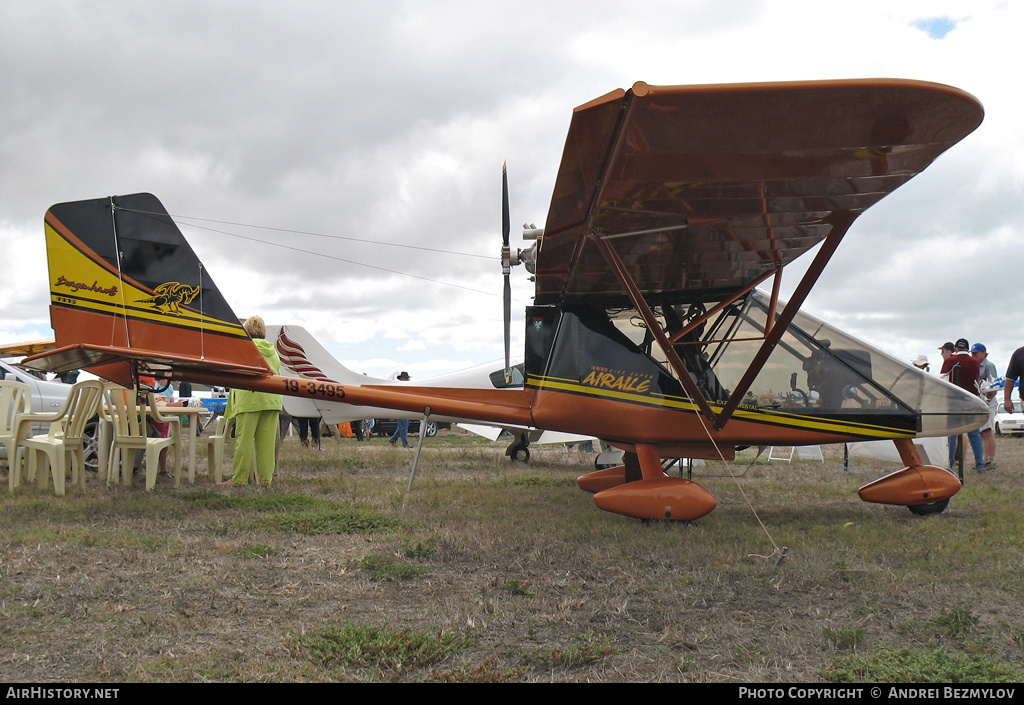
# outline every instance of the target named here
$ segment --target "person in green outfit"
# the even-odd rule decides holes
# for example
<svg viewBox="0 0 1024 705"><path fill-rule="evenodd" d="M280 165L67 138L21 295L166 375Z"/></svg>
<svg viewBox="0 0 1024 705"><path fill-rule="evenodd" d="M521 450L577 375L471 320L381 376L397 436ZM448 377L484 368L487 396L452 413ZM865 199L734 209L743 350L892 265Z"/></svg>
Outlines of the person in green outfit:
<svg viewBox="0 0 1024 705"><path fill-rule="evenodd" d="M269 393L231 389L225 413L226 418L235 418L235 436L236 440L232 477L219 485L230 487L244 487L248 482L253 455L255 449L257 485L267 486L271 484L275 468L275 448L279 431L278 417L282 407L281 395ZM275 376L280 370L280 358L273 344L265 340L266 328L263 319L258 316L252 316L244 321L243 327L252 339Z"/></svg>

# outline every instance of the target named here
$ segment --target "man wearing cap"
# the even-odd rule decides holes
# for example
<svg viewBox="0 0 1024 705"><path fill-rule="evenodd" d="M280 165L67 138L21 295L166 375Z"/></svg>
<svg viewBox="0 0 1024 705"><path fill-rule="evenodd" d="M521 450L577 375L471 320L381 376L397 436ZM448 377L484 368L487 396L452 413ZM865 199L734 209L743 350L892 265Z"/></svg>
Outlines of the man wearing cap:
<svg viewBox="0 0 1024 705"><path fill-rule="evenodd" d="M945 376L948 381L974 395L978 395L978 385L980 374L980 363L972 357L969 351L970 345L966 339L960 337L955 344L947 342L940 349L944 361L940 373ZM984 453L980 433L977 429L967 433L975 459L975 470L985 470ZM950 469L954 467L959 436L949 436L949 445Z"/></svg>
<svg viewBox="0 0 1024 705"><path fill-rule="evenodd" d="M998 378L998 372L994 363L989 360L986 346L980 343L975 343L971 348L971 354L980 364L979 383L979 394L989 405L989 418L979 431L983 445L985 470L995 469L995 453L996 447L994 431L995 417L998 406L996 391L988 386Z"/></svg>

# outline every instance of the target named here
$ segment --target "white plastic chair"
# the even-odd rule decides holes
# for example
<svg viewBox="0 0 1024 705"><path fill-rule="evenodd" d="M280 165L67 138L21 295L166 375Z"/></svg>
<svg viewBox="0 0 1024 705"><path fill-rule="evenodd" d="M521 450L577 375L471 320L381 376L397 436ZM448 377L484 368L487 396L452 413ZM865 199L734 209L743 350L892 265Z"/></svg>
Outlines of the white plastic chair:
<svg viewBox="0 0 1024 705"><path fill-rule="evenodd" d="M85 482L85 449L84 436L87 423L96 415L103 392L103 385L95 379L73 384L63 408L54 414L19 414L17 421L16 441L17 447L27 449L28 470L29 478L37 477L39 490L45 490L48 484L48 478L52 476L55 493L59 496L65 495L65 480L67 468L70 460L73 483L77 482L84 490ZM49 423L49 433L41 435L30 436L32 423ZM48 460L50 472L38 472L39 460Z"/></svg>
<svg viewBox="0 0 1024 705"><path fill-rule="evenodd" d="M107 481L109 485L119 478L124 484L131 485L135 450L145 451L146 490L154 490L159 467L159 457L161 451L174 445L175 439L172 435L162 438L149 438L146 433L145 418L147 411L146 404L139 405L136 390L109 385L105 391L107 411L110 415L112 424L110 449L108 458ZM180 452L176 452L175 479L180 475Z"/></svg>
<svg viewBox="0 0 1024 705"><path fill-rule="evenodd" d="M16 441L17 421L18 414L26 414L31 412L31 387L25 383L14 380L0 380L0 444L6 449L9 472L9 490L12 494L15 488L20 484L20 479L22 460Z"/></svg>
<svg viewBox="0 0 1024 705"><path fill-rule="evenodd" d="M148 408L152 420L157 423L168 424L168 432L167 437L173 440L172 446L175 453L175 460L174 483L175 487L180 487L180 481L183 449L182 422L181 417L173 416L163 416L160 412L156 394L150 393L148 397Z"/></svg>
<svg viewBox="0 0 1024 705"><path fill-rule="evenodd" d="M224 448L229 426L231 420L223 416L218 416L213 433L206 438L207 448L208 473L215 483L221 483L223 475Z"/></svg>

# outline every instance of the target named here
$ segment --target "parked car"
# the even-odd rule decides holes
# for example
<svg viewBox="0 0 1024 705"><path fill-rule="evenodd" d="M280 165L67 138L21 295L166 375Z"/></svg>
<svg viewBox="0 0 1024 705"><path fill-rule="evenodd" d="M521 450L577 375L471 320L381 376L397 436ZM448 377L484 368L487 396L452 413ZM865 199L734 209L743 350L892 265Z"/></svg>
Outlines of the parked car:
<svg viewBox="0 0 1024 705"><path fill-rule="evenodd" d="M32 413L55 413L63 407L71 386L60 382L44 380L27 371L12 364L8 361L0 360L0 375L5 379L11 379L28 384L31 389ZM96 471L98 463L97 448L97 435L98 419L93 419L87 425L85 435L86 442L85 459L87 470ZM33 432L39 434L48 432L45 424L40 424ZM0 454L6 451L0 446Z"/></svg>
<svg viewBox="0 0 1024 705"><path fill-rule="evenodd" d="M995 423L994 430L997 435L1019 434L1024 432L1024 414L1022 411L1020 401L1014 402L1014 409L1013 413L1007 413L1000 402L995 418Z"/></svg>
<svg viewBox="0 0 1024 705"><path fill-rule="evenodd" d="M381 436L389 436L393 435L397 427L397 421L394 419L376 419L370 434ZM439 429L451 429L451 423L443 422L428 421L426 429L426 437L435 437ZM409 421L409 428L408 432L410 436L418 435L420 431L420 426L421 420L414 419Z"/></svg>

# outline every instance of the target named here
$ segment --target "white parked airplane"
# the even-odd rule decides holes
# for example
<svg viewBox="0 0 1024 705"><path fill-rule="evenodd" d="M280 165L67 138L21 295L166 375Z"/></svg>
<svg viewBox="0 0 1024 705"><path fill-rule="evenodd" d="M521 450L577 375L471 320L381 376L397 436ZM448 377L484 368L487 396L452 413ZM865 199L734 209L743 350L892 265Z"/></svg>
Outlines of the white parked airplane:
<svg viewBox="0 0 1024 705"><path fill-rule="evenodd" d="M341 363L304 327L293 325L267 325L267 339L274 341L282 363L281 374L313 381L339 384L384 386L405 384L399 380L375 378L352 371ZM323 399L284 396L284 411L295 417L321 417L325 423L331 425L371 418L389 418L424 419L424 414L370 406L357 406ZM463 428L494 441L504 429L514 438L505 453L514 460L528 461L530 444L568 443L595 440L591 437L518 426L492 426L453 417L430 415L430 421L457 423ZM505 381L505 362L501 360L415 382L418 387L436 387L462 389L494 389L524 386L523 365L515 360L511 368L511 380Z"/></svg>

